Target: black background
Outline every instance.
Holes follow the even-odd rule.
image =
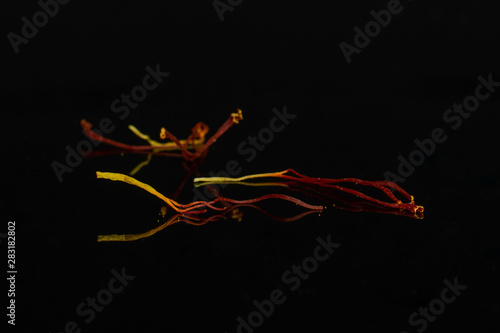
[[[409,315],[440,296],[444,279],[457,280],[469,288],[425,329],[429,332],[493,332],[499,330],[497,206],[498,193],[498,91],[490,96],[456,131],[443,121],[443,112],[474,92],[480,75],[500,81],[498,7],[487,1],[404,1],[402,10],[348,65],[338,45],[342,42],[353,43],[355,25],[361,28],[372,19],[369,11],[387,8],[387,1],[347,1],[271,2],[246,0],[225,15],[222,23],[210,1],[73,1],[60,7],[59,13],[16,53],[5,37],[4,92],[2,112],[2,224],[15,219],[18,279],[16,284],[17,324],[14,331],[62,332],[68,320],[77,322],[82,332],[236,332],[238,315],[246,318],[255,308],[251,301],[267,299],[274,288],[286,290],[287,299],[255,332],[302,330],[322,332],[417,332],[408,322]],[[434,128],[443,127],[448,137],[402,185],[425,209],[425,219],[416,220],[394,215],[346,212],[329,207],[321,216],[313,215],[292,223],[280,223],[247,208],[241,224],[228,219],[199,227],[177,224],[150,238],[130,243],[96,243],[98,234],[142,232],[156,226],[161,202],[149,194],[125,184],[95,179],[95,171],[128,172],[145,157],[136,155],[112,156],[86,160],[59,182],[51,166],[54,160],[64,163],[67,145],[74,147],[84,138],[79,123],[82,118],[97,124],[101,118],[110,118],[117,127],[109,137],[122,142],[142,144],[127,128],[128,123],[156,137],[162,125],[182,139],[198,120],[207,123],[213,132],[237,107],[243,110],[244,120],[217,141],[200,170],[203,175],[223,170],[230,159],[241,161],[242,175],[293,168],[307,175],[330,178],[354,177],[371,180],[383,179],[385,171],[397,172],[399,155],[406,157],[416,148],[414,140],[428,138]],[[143,81],[146,66],[157,66],[171,75],[122,121],[110,109],[111,102]],[[319,236],[343,244],[293,293],[281,280],[282,273],[312,254]],[[89,324],[74,312],[77,306],[109,284],[113,269],[124,269],[136,278]],[[269,125],[273,108],[284,109],[297,116],[249,164],[237,150],[239,144]],[[185,174],[179,160],[157,157],[136,176],[169,197]],[[4,37],[10,32],[20,34],[23,15],[30,19],[40,8],[34,0],[4,4],[2,12]],[[253,196],[249,188],[225,188],[221,194],[244,199]],[[189,203],[193,196],[191,179],[178,199]],[[288,217],[290,208],[275,207],[275,214]]]

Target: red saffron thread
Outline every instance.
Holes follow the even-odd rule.
[[[237,178],[219,177],[205,177],[195,178],[194,182],[200,184],[207,184],[224,182],[229,183],[236,183],[244,181],[248,179],[265,178],[281,178],[299,183],[310,184],[321,187],[336,189],[355,196],[367,201],[372,202],[385,207],[397,209],[404,209],[416,213],[420,213],[424,211],[424,207],[415,204],[413,196],[410,195],[398,185],[389,181],[368,181],[355,178],[327,179],[329,178],[314,178],[303,175],[292,169],[287,169],[280,172],[257,174]],[[388,202],[377,199],[353,189],[338,185],[339,184],[348,183],[376,188],[382,191],[392,202]],[[390,191],[391,187],[411,202],[404,203],[400,200]]]
[[[92,124],[84,119],[81,120],[81,125],[86,135],[90,138],[96,141],[103,142],[107,144],[127,150],[134,151],[153,151],[157,152],[163,150],[171,150],[176,147],[176,148],[181,150],[181,154],[184,159],[188,161],[192,161],[204,155],[210,146],[231,127],[235,124],[238,124],[243,118],[241,109],[237,109],[237,113],[232,113],[226,121],[221,126],[213,136],[198,149],[198,146],[195,142],[196,140],[203,141],[208,130],[208,126],[201,122],[197,123],[192,129],[190,136],[182,142],[178,139],[173,134],[162,128],[160,134],[162,138],[167,138],[173,142],[175,147],[169,144],[131,145],[126,144],[113,140],[104,137],[92,130]],[[194,153],[189,151],[188,147],[192,147],[195,151]]]

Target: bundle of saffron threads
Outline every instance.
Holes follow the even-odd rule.
[[[142,133],[132,125],[129,125],[129,129],[140,138],[147,141],[150,145],[132,145],[126,144],[113,140],[104,137],[92,129],[92,124],[84,119],[81,120],[81,125],[86,135],[93,140],[109,144],[109,145],[120,148],[128,152],[161,154],[160,152],[176,150],[180,150],[181,154],[166,154],[166,156],[181,156],[187,161],[192,161],[205,155],[209,147],[233,125],[239,123],[243,118],[241,109],[237,109],[237,113],[232,113],[226,121],[224,122],[213,136],[205,142],[205,138],[209,129],[207,125],[201,122],[197,123],[192,129],[190,136],[184,140],[180,140],[164,128],[161,128],[160,137],[163,139],[169,138],[170,142],[162,143],[152,140],[149,136]]]
[[[237,178],[223,177],[199,177],[194,179],[195,186],[201,186],[220,183],[230,184],[232,183],[236,184],[251,180],[262,178],[277,178],[291,181],[295,184],[311,185],[315,187],[333,189],[353,195],[364,200],[387,208],[407,211],[413,213],[423,213],[424,207],[415,204],[414,197],[410,195],[398,185],[393,182],[387,181],[368,181],[355,178],[347,178],[335,179],[308,177],[299,173],[292,169],[283,170],[285,171],[249,175]],[[346,187],[348,184],[365,186],[375,188],[381,190],[390,201],[383,201],[351,188]],[[409,201],[405,203],[395,196],[391,189],[397,192]]]

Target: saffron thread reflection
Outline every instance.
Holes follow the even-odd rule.
[[[231,214],[230,218],[241,222],[243,213],[238,209],[241,207],[249,207],[254,208],[271,218],[280,222],[290,222],[298,220],[309,214],[321,212],[318,210],[311,209],[291,217],[286,218],[282,217],[278,217],[271,214],[257,205],[249,204],[241,204],[230,207],[221,214],[217,214],[207,217],[200,217],[196,215],[193,215],[178,213],[169,218],[165,223],[148,231],[137,234],[121,234],[99,235],[97,239],[98,242],[121,241],[133,241],[149,237],[164,229],[177,223],[182,222],[196,226],[202,226],[209,222],[213,222],[227,219],[227,215]]]

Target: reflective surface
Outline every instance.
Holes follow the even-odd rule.
[[[3,128],[2,224],[16,220],[17,289],[16,328],[50,332],[74,331],[103,332],[108,331],[235,332],[270,332],[296,330],[319,332],[407,332],[480,331],[498,330],[498,252],[496,201],[498,197],[498,164],[496,157],[498,113],[498,56],[493,49],[493,9],[478,8],[467,2],[452,5],[409,2],[348,64],[339,43],[354,44],[356,25],[361,29],[374,18],[369,11],[387,9],[387,3],[338,4],[334,10],[318,5],[240,3],[221,20],[212,4],[87,4],[69,3],[9,60]],[[96,171],[128,174],[148,158],[146,154],[107,154],[81,160],[67,151],[85,150],[89,141],[94,152],[115,148],[90,142],[79,125],[84,118],[113,140],[138,145],[148,144],[126,128],[130,124],[157,141],[162,126],[179,138],[186,138],[199,120],[210,126],[209,136],[239,107],[245,118],[214,142],[198,172],[202,176],[241,176],[292,168],[311,177],[381,180],[390,175],[426,209],[424,219],[370,212],[353,212],[332,207],[291,222],[279,222],[252,208],[241,208],[239,215],[198,226],[178,222],[147,238],[131,242],[97,242],[97,235],[142,233],[167,221],[161,215],[162,201],[137,187],[96,178]],[[154,156],[133,177],[185,205],[211,193],[193,185],[194,174],[187,177],[180,157]],[[219,189],[222,196],[245,200],[269,193],[269,188],[228,185]],[[261,206],[274,215],[286,218],[305,211],[291,203],[268,201]],[[38,8],[26,4],[13,8],[8,30],[20,33],[23,15],[31,18]],[[467,104],[472,111],[455,111],[454,104]],[[321,206],[321,201],[301,195],[300,199]]]

